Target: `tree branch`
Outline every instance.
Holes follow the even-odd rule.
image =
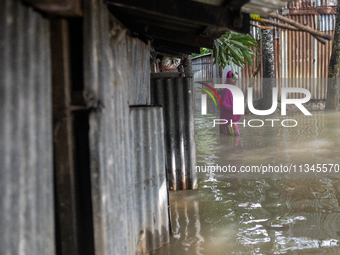
[[[262,19],[264,22],[277,27],[294,31],[300,31],[309,33],[309,31],[307,31],[304,29],[300,29],[296,27],[289,25],[283,24],[267,19],[262,18]],[[324,44],[326,44],[326,40],[320,37],[313,34],[311,34],[313,37],[321,43]],[[252,19],[252,20],[256,21],[253,19]]]
[[[262,25],[250,24],[251,26],[256,27],[262,29],[275,29],[273,27],[263,26]]]
[[[309,26],[306,26],[299,23],[291,19],[285,17],[279,14],[275,13],[271,13],[270,12],[269,17],[278,19],[291,25],[292,25],[301,30],[308,32],[313,35],[321,37],[327,40],[330,40],[334,38],[332,36],[321,32],[314,29]]]

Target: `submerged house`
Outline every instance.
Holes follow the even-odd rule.
[[[163,73],[151,74],[150,56],[180,56],[198,52],[200,47],[212,47],[213,40],[229,29],[244,33],[249,32],[250,26],[249,12],[265,13],[283,5],[285,1],[183,1],[179,0],[163,1],[111,0],[105,2],[100,0],[5,0],[0,3],[0,49],[0,139],[1,143],[0,162],[1,211],[0,226],[3,234],[0,240],[0,254],[9,255],[18,254],[71,255],[148,254],[169,241],[168,189],[178,189],[197,188],[197,180],[194,172],[195,154],[192,89],[192,79],[189,62],[184,73]]]

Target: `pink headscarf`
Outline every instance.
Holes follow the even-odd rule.
[[[233,78],[233,74],[232,70],[231,70],[227,72],[226,79],[226,84],[231,84],[230,81],[231,83],[231,78]]]
[[[232,78],[233,77],[233,73],[230,69],[230,71],[228,71],[226,78]]]

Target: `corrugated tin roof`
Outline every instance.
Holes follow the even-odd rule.
[[[211,53],[207,53],[207,54],[202,55],[190,58],[193,60],[194,59],[201,58],[202,57],[211,55]]]

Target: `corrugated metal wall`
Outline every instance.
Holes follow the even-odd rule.
[[[318,42],[309,34],[304,32],[290,31],[277,28],[274,32],[275,73],[276,77],[285,79],[278,79],[276,83],[279,88],[279,98],[281,93],[281,87],[298,87],[308,89],[311,93],[312,99],[326,99],[326,94],[328,71],[328,64],[330,59],[332,47],[332,41],[327,41],[325,45]],[[298,22],[309,26],[320,31],[324,31],[328,34],[334,35],[335,15],[286,15],[286,17]],[[256,69],[256,65],[250,66],[247,63],[244,69],[250,70],[244,73],[244,77],[251,77],[252,72]],[[292,98],[304,97],[304,95],[293,93],[289,96]],[[262,77],[262,68],[258,75],[258,77]],[[252,33],[259,32],[253,28]],[[254,56],[252,60],[256,61]]]
[[[195,170],[196,160],[196,156],[194,130],[194,103],[192,83],[192,78],[164,78],[160,79],[151,79],[151,99],[153,105],[162,105],[164,110],[165,130],[166,164],[169,185],[169,189],[175,190],[186,189],[197,189],[197,174]]]
[[[219,66],[217,65],[213,65],[213,59],[211,54],[209,54],[200,57],[192,58],[192,69],[195,81],[206,81],[207,79],[212,80],[210,79],[215,78],[219,77]]]
[[[125,68],[121,74],[122,78],[128,86],[128,101],[129,105],[150,105],[150,71],[145,68],[145,67],[150,65],[150,46],[146,44],[139,40],[126,36],[124,36],[122,40],[113,44],[112,42],[111,44],[116,50],[113,51],[114,56],[113,57],[115,64],[123,66]],[[121,31],[116,33],[122,33]]]
[[[137,244],[140,240],[138,230],[137,208],[143,215],[143,229],[160,233],[150,238],[149,231],[145,234],[149,235],[146,240],[153,241],[143,246],[151,250],[167,241],[163,228],[155,226],[155,222],[164,224],[164,211],[157,213],[155,212],[167,206],[167,201],[163,199],[164,193],[163,188],[159,190],[154,186],[143,186],[142,179],[137,179],[135,167],[140,167],[132,161],[136,145],[133,136],[143,135],[130,123],[130,115],[129,104],[147,104],[149,99],[149,47],[136,38],[123,37],[120,41],[110,39],[109,34],[116,33],[124,33],[112,16],[109,16],[105,3],[100,0],[84,1],[84,37],[85,85],[84,94],[87,105],[91,110],[89,118],[90,126],[90,157],[95,245],[96,255],[116,255],[136,254]],[[143,169],[138,168],[140,174],[147,178],[152,170],[162,171],[158,169],[148,169],[146,165]],[[141,203],[136,194],[142,194],[145,187],[148,194]],[[146,120],[148,127],[154,126],[154,120],[150,118]],[[149,155],[150,151],[144,151],[145,147],[140,147],[144,156]],[[157,206],[162,199],[162,207]],[[155,196],[161,200],[156,201]]]
[[[310,7],[330,6],[336,6],[337,4],[337,0],[301,0],[299,1],[293,1],[287,4],[287,7],[290,9],[304,9]]]
[[[133,203],[131,223],[138,239],[138,254],[149,254],[166,243],[170,241],[168,206],[168,199],[165,166],[164,137],[163,112],[162,107],[130,107],[131,130],[132,144],[134,156],[132,156],[133,162],[132,180],[134,189],[132,195],[134,196]]]
[[[113,54],[119,55],[121,52],[113,52],[110,46],[109,31],[109,14],[104,3],[99,0],[84,1],[84,38],[85,84],[84,93],[87,105],[93,108],[89,118],[90,130],[90,158],[92,193],[94,225],[95,251],[97,255],[112,254],[132,254],[136,244],[129,223],[131,216],[131,210],[127,212],[128,206],[127,199],[132,195],[133,189],[129,175],[131,168],[131,164],[129,160],[131,154],[129,136],[129,110],[127,102],[129,97],[126,82],[123,75],[125,66],[121,65],[118,58],[114,59]]]
[[[326,95],[328,71],[328,64],[330,59],[332,48],[332,41],[327,41],[325,45],[321,44],[313,37],[309,34],[304,32],[290,31],[278,28],[274,30],[275,73],[276,77],[286,79],[278,79],[276,83],[279,88],[279,97],[281,93],[281,87],[299,87],[308,89],[311,93],[312,99],[325,99]],[[286,15],[286,17],[298,22],[309,26],[320,31],[324,31],[327,34],[334,35],[335,19],[337,15],[329,14],[319,14],[321,15],[307,14],[299,15]],[[289,3],[286,10],[310,10],[319,7],[336,6],[337,1],[329,0],[331,1],[301,1]],[[245,65],[249,72],[245,72],[243,77],[250,77],[256,66]],[[257,28],[253,28],[251,32],[255,37],[261,39],[256,35],[259,32]],[[304,95],[293,93],[289,96],[292,98],[304,97]],[[260,78],[262,74],[262,69],[259,74]]]
[[[127,57],[128,67],[131,67],[126,72],[128,77],[129,91],[129,105],[145,104],[149,105],[151,100],[150,97],[150,71],[145,68],[150,66],[150,47],[144,43],[139,40],[134,39],[126,36],[127,46]]]
[[[7,255],[55,254],[54,239],[54,218],[52,144],[51,76],[51,61],[49,31],[49,22],[31,8],[24,5],[18,0],[5,0],[1,2],[0,15],[0,124],[0,197],[0,228],[2,233],[0,240],[0,254]]]
[[[296,78],[294,79],[287,79],[285,84],[282,86],[291,87],[301,87],[310,90],[312,94],[312,99],[326,99],[326,90],[327,86],[326,79],[328,76],[328,66],[332,49],[332,41],[327,41],[325,46],[318,42],[311,35],[302,32],[282,31],[281,43],[286,47],[285,55],[282,62],[282,78]],[[320,31],[324,31],[328,34],[334,35],[334,31],[324,30],[318,24],[317,20],[320,19],[320,23],[331,21],[330,24],[335,22],[335,16],[333,20],[333,15],[288,15],[286,16],[300,23],[306,24]],[[315,89],[311,87],[311,79],[318,79]],[[299,95],[295,95],[292,97],[296,97]],[[332,25],[330,28],[334,28]]]

